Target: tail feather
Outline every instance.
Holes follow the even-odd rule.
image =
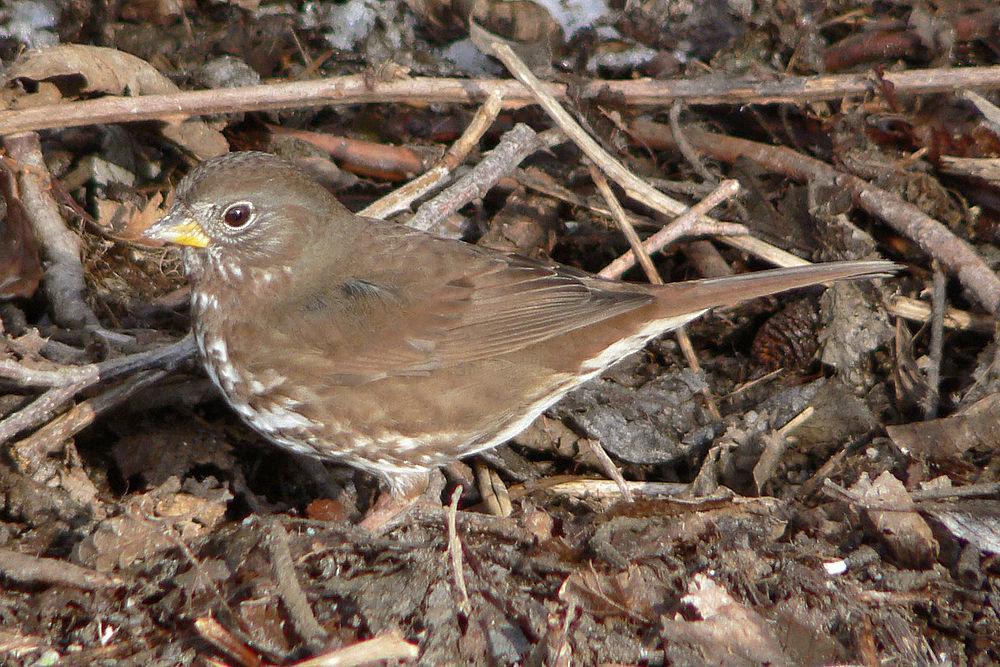
[[[667,316],[732,305],[754,298],[794,289],[846,279],[864,279],[890,276],[902,267],[890,261],[873,260],[869,261],[844,261],[769,270],[718,278],[689,281],[664,285],[658,292],[657,297]]]

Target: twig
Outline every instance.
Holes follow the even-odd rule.
[[[317,621],[296,576],[286,531],[278,520],[272,518],[268,523],[268,535],[265,540],[272,563],[272,570],[277,586],[278,594],[288,614],[295,631],[312,652],[318,652],[324,649],[328,641],[328,633]]]
[[[926,372],[928,390],[924,406],[925,420],[932,420],[936,418],[938,413],[940,397],[940,374],[943,351],[943,323],[946,304],[946,279],[938,261],[933,261],[933,281],[931,335],[928,354],[929,363]]]
[[[955,487],[939,488],[916,490],[910,492],[911,498],[916,502],[924,502],[940,500],[948,498],[969,498],[973,497],[1000,498],[1000,482],[988,482]]]
[[[406,223],[410,227],[426,231],[434,228],[442,220],[468,203],[482,197],[504,176],[510,173],[528,156],[540,149],[560,142],[564,139],[558,131],[548,130],[539,134],[526,125],[519,123],[503,136],[495,148],[484,156],[475,167],[434,198],[420,206],[416,212]]]
[[[961,96],[972,103],[980,112],[993,132],[1000,132],[1000,109],[982,96],[970,90],[963,90]]]
[[[464,575],[462,545],[457,533],[456,521],[459,501],[463,490],[460,484],[453,492],[447,516],[448,550],[456,588],[460,598],[460,606],[463,613],[468,614],[470,601]]]
[[[483,502],[490,515],[501,517],[508,517],[513,513],[513,509],[506,486],[494,470],[481,460],[475,460],[474,469]]]
[[[644,249],[642,240],[627,217],[626,213],[603,174],[595,165],[591,164],[589,168],[591,177],[607,204],[616,223],[628,242],[632,252],[632,256],[637,259],[650,283],[660,285],[664,283],[650,257],[650,253]]]
[[[21,387],[45,386],[52,387],[64,387],[70,384],[80,384],[82,389],[97,383],[139,371],[160,368],[175,367],[194,357],[196,350],[193,336],[189,334],[177,342],[155,348],[142,352],[93,364],[61,367],[53,370],[31,368],[10,359],[0,359],[0,378],[13,380]]]
[[[818,179],[835,183],[851,193],[856,204],[873,215],[878,216],[899,233],[913,240],[928,254],[956,274],[962,284],[989,313],[1000,314],[1000,280],[974,248],[956,236],[944,225],[898,197],[855,176],[841,172],[821,161],[798,153],[790,149],[698,130],[688,130],[687,137],[703,152],[721,160],[731,162],[744,157],[775,171],[803,181]],[[673,146],[670,128],[661,124],[638,120],[631,124],[630,129],[643,143],[660,148]]]
[[[375,663],[387,663],[391,664],[395,661],[412,660],[419,656],[419,647],[407,641],[397,633],[388,633],[383,635],[298,662],[292,663],[291,667],[352,667]]]
[[[58,585],[87,590],[122,586],[123,582],[115,577],[79,566],[61,559],[39,557],[0,547],[0,575],[9,580],[24,584],[41,585]]]
[[[512,75],[522,83],[534,94],[538,103],[585,155],[613,180],[619,184],[629,196],[666,214],[678,214],[685,210],[686,206],[664,194],[636,176],[619,161],[602,148],[570,115],[544,87],[540,81],[507,44],[491,40],[489,44],[492,54],[503,62]]]
[[[570,476],[557,476],[510,488],[511,499],[518,499],[539,492],[544,492],[580,498],[615,499],[623,497],[618,484],[612,480],[583,478]],[[691,486],[687,484],[664,482],[646,482],[625,480],[624,484],[634,496],[649,498],[680,495],[689,491]]]
[[[237,637],[214,618],[210,616],[197,619],[194,623],[195,629],[203,639],[223,652],[236,658],[243,667],[262,667],[264,664],[260,657]]]
[[[679,215],[669,224],[643,242],[643,249],[651,254],[682,237],[716,234],[729,235],[746,233],[746,229],[741,225],[713,221],[705,216],[711,209],[735,195],[739,190],[739,183],[734,180],[725,180],[712,193]],[[630,250],[599,271],[598,276],[610,279],[617,279],[636,264],[635,254]],[[726,236],[725,238],[742,238]]]
[[[497,117],[502,107],[502,97],[494,90],[478,110],[462,135],[449,148],[437,164],[420,176],[378,200],[359,212],[359,215],[379,219],[384,219],[399,211],[407,209],[412,202],[430,192],[448,177],[465,159]]]
[[[64,409],[76,393],[86,386],[82,383],[76,383],[50,389],[25,407],[15,413],[0,421],[0,445],[4,444],[18,434],[22,432],[41,425],[47,422]]]
[[[578,207],[585,208],[607,218],[613,218],[611,210],[596,197],[584,197],[580,196],[557,183],[549,177],[547,181],[541,177],[533,170],[518,169],[515,173],[518,182],[525,187]],[[651,227],[662,228],[662,224],[658,224],[650,218],[626,211],[626,217],[633,226],[645,228]]]
[[[706,184],[717,185],[719,178],[708,170],[698,153],[686,139],[680,125],[680,115],[684,107],[683,103],[678,100],[671,105],[668,120],[677,142],[677,148],[684,158],[694,169]]]
[[[973,313],[951,307],[945,307],[943,315],[943,325],[948,328],[986,333],[994,332],[996,325],[996,318],[978,313]],[[890,313],[908,320],[920,322],[930,322],[933,315],[931,305],[913,298],[896,295],[888,302],[888,309]]]
[[[617,485],[620,492],[626,502],[634,502],[634,497],[621,472],[612,460],[598,440],[589,438],[585,438],[583,441],[596,458],[601,469],[607,477]]]
[[[430,104],[439,103],[477,104],[496,91],[504,98],[504,108],[517,108],[534,103],[534,95],[518,82],[509,80],[417,77],[373,82],[363,74],[314,80],[276,83],[236,88],[191,91],[136,97],[112,97],[0,112],[0,135],[36,130],[95,124],[160,120],[198,115],[372,103]],[[762,80],[711,76],[697,79],[654,80],[591,80],[580,86],[580,98],[586,100],[608,97],[635,106],[662,107],[674,100],[684,100],[689,104],[792,104],[873,94],[878,88],[870,75],[866,72],[854,74],[784,77]],[[931,94],[969,88],[990,89],[1000,88],[1000,66],[945,68],[885,72],[882,79],[892,85],[897,94]],[[569,97],[566,85],[545,83],[545,91],[562,100]]]
[[[99,325],[98,318],[83,300],[85,286],[82,260],[82,244],[80,238],[66,227],[57,204],[51,195],[50,176],[43,157],[39,138],[36,132],[3,137],[3,145],[9,155],[17,164],[16,181],[20,191],[20,198],[47,261],[43,284],[56,322],[69,328]]]
[[[703,278],[716,278],[734,275],[734,271],[711,242],[706,240],[696,240],[682,245],[681,250]]]

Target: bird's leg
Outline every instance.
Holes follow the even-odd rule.
[[[394,476],[390,481],[390,490],[382,492],[369,509],[358,525],[373,533],[381,533],[386,532],[402,522],[408,512],[418,504],[425,503],[436,507],[440,507],[440,495],[444,487],[445,481],[443,474],[439,470],[434,471]]]

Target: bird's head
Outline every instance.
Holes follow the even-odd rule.
[[[343,218],[348,212],[326,189],[298,167],[273,155],[257,152],[236,152],[208,160],[187,174],[177,186],[173,205],[164,217],[145,231],[146,237],[198,249],[206,249],[210,258],[243,268],[272,266],[298,254],[324,232],[324,223]]]

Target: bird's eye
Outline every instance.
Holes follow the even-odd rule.
[[[230,205],[225,211],[223,215],[223,220],[226,225],[234,229],[242,227],[248,223],[253,212],[252,205],[248,203],[243,202]]]

